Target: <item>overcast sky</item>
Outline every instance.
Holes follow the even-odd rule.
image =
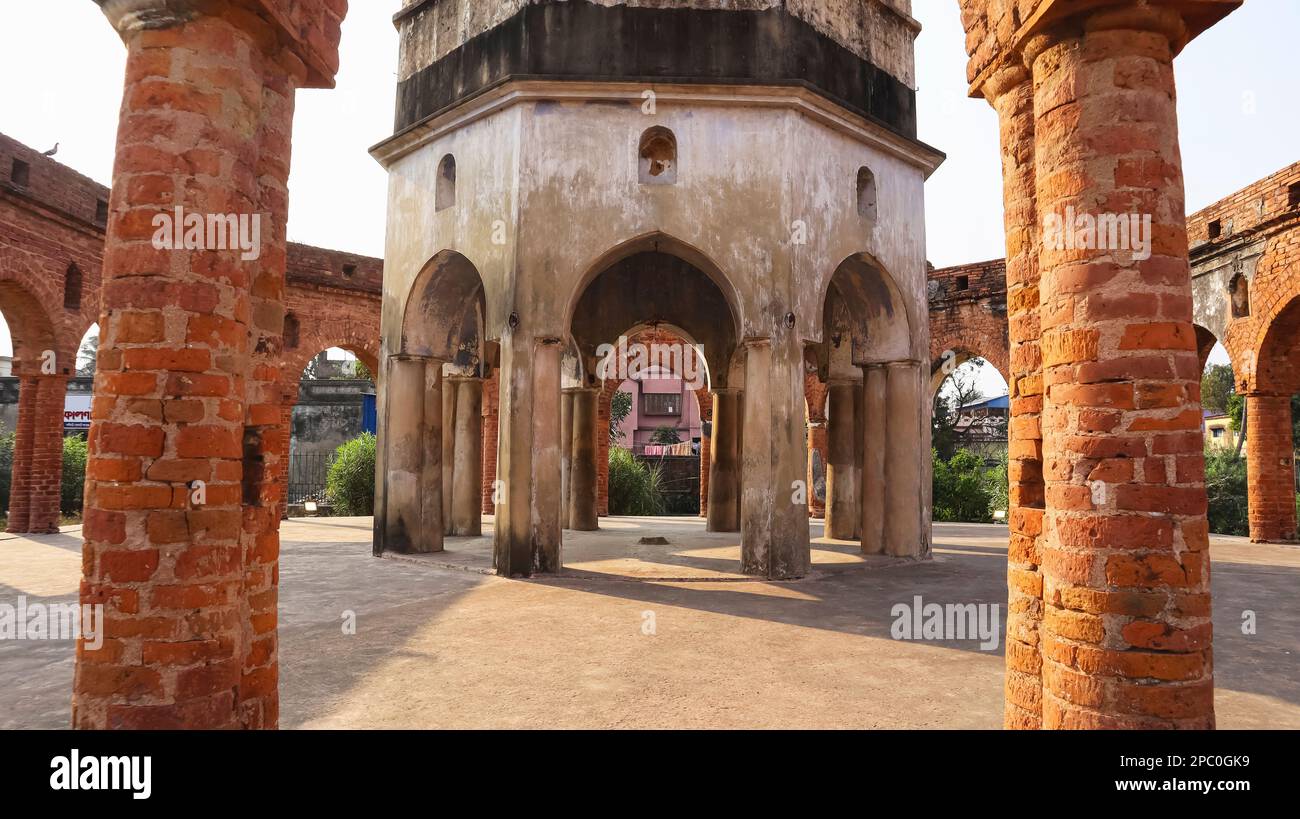
[[[1181,134],[1189,210],[1197,210],[1297,160],[1300,108],[1297,104],[1294,33],[1300,29],[1300,4],[1292,0],[1253,0],[1191,45],[1177,61]],[[386,185],[383,171],[366,150],[392,132],[397,36],[390,20],[401,0],[353,0],[344,28],[341,69],[336,90],[299,92],[294,134],[289,239],[378,257],[383,254]],[[7,2],[0,4],[0,31],[7,33],[0,60],[0,131],[42,151],[59,144],[58,160],[105,184],[110,181],[124,62],[123,47],[92,0],[48,0],[38,3]],[[938,267],[1003,256],[1001,185],[996,117],[987,102],[966,98],[964,39],[955,0],[914,0],[914,13],[925,28],[917,42],[920,139],[946,152],[948,159],[926,186],[928,256]],[[9,354],[9,334],[0,321],[0,354]]]

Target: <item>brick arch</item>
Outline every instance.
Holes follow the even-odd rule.
[[[1277,353],[1278,328],[1285,332],[1290,326],[1291,307],[1300,299],[1300,245],[1296,241],[1294,232],[1287,232],[1270,240],[1256,268],[1256,274],[1250,290],[1250,316],[1236,319],[1229,323],[1225,339],[1221,339],[1233,363],[1238,391],[1244,393],[1281,389],[1283,385],[1267,383],[1269,379],[1265,356]],[[1258,377],[1265,372],[1263,383]]]
[[[935,346],[932,341],[932,349],[930,393],[932,398],[937,393],[943,383],[955,368],[975,359],[981,359],[993,366],[1008,384],[1010,384],[1009,351],[995,347],[990,348],[988,340],[981,340],[967,337],[959,339],[947,338],[948,344],[942,345],[936,356],[934,352]]]

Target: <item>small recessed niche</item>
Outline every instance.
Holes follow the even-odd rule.
[[[456,201],[457,168],[455,159],[453,155],[449,154],[442,158],[439,164],[437,174],[435,196],[435,210],[440,212],[454,206]]]
[[[856,183],[857,197],[857,208],[859,216],[874,223],[877,217],[877,189],[874,174],[868,167],[864,166],[858,170]]]
[[[298,348],[300,341],[300,320],[295,314],[290,314],[285,317],[283,335],[283,342],[285,350],[293,350]]]
[[[17,186],[21,187],[25,187],[29,184],[30,172],[30,166],[27,162],[17,159],[13,159],[11,168],[10,177],[12,183]]]
[[[107,223],[109,212],[108,201],[101,199],[96,199],[96,215],[95,220],[97,224],[104,225]]]
[[[1249,317],[1250,312],[1249,282],[1245,275],[1238,273],[1231,281],[1228,288],[1231,306],[1231,311],[1233,319]]]
[[[354,263],[344,263],[342,266],[342,272],[345,278],[351,278],[357,273],[357,265]]]
[[[1221,220],[1214,220],[1208,223],[1208,236],[1211,241],[1221,238],[1223,231],[1223,226]]]
[[[964,291],[969,290],[970,285],[969,276],[967,275],[960,275],[955,278],[955,287],[957,291]]]
[[[677,182],[678,157],[678,147],[676,138],[672,131],[659,125],[646,130],[641,137],[639,148],[639,180],[641,184],[669,185]]]
[[[83,282],[82,272],[76,264],[72,262],[65,271],[64,309],[79,310],[81,306]]]
[[[1292,209],[1300,207],[1300,182],[1294,182],[1289,185],[1288,190],[1288,208]]]

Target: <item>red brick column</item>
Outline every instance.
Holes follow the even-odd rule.
[[[35,430],[36,407],[39,390],[39,378],[31,375],[22,375],[19,381],[19,399],[15,431],[9,506],[6,531],[12,533],[28,533],[31,517],[31,471]]]
[[[499,417],[499,372],[494,370],[483,386],[482,504],[481,510],[482,514],[495,514],[494,488],[497,477],[497,448]]]
[[[1091,14],[1055,35],[1039,37],[1030,45],[1035,93],[1037,206],[1040,214],[1149,213],[1153,224],[1152,256],[1145,260],[1126,250],[1055,247],[1045,232],[1041,254],[1042,351],[1046,392],[1043,421],[1046,510],[1042,562],[1045,608],[1041,631],[1043,663],[1043,728],[1208,728],[1214,725],[1209,581],[1198,363],[1193,327],[1182,174],[1178,144],[1171,42],[1185,40],[1182,20],[1168,8],[1125,8]]]
[[[303,64],[282,46],[289,30],[311,42],[308,52],[333,39],[345,4],[295,3],[296,27],[285,29],[284,8],[249,3],[115,5],[106,9],[126,43],[128,58],[105,260],[100,345],[88,464],[82,603],[105,605],[103,648],[93,653],[80,644],[74,684],[73,725],[88,728],[196,728],[275,727],[277,720],[276,595],[280,490],[276,482],[284,446],[283,409],[277,387],[283,316],[284,233],[293,91],[308,74]],[[237,249],[176,250],[153,247],[154,217],[177,208],[195,214],[229,214],[261,217],[260,258],[251,261]]]
[[[700,500],[700,518],[707,518],[708,494],[708,485],[711,460],[711,437],[702,431],[700,446],[700,480],[699,484]],[[699,408],[702,428],[712,420],[712,396],[707,387],[695,391]]]
[[[826,511],[825,481],[828,445],[828,428],[825,418],[808,420],[809,451],[808,480],[808,501],[810,518],[824,519]],[[823,480],[823,494],[819,497],[816,492],[816,476],[818,462]]]
[[[1294,447],[1290,395],[1248,394],[1246,398],[1246,442],[1248,477],[1250,537],[1253,542],[1295,541],[1297,533]]]
[[[1004,185],[1004,220],[1007,237],[1007,263],[1010,411],[1008,456],[1009,490],[1009,523],[1006,706],[1004,721],[1007,728],[1035,729],[1041,726],[1041,664],[1039,630],[1042,617],[1041,537],[1043,524],[1044,497],[1040,419],[1043,403],[1042,359],[1040,353],[1038,239],[1034,152],[1034,98],[1028,70],[1016,65],[997,73],[983,91],[998,113]]]
[[[61,492],[64,407],[68,375],[25,375],[20,378],[18,413],[16,425],[7,531],[13,533],[48,534],[58,532],[61,518]]]
[[[602,384],[602,389],[597,401],[597,424],[600,431],[597,436],[597,499],[598,515],[602,517],[609,515],[609,459],[610,441],[608,431],[610,422],[612,399],[621,382],[607,381]]]

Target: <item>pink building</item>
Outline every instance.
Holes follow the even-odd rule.
[[[632,397],[631,411],[620,425],[620,445],[630,447],[639,454],[650,441],[658,428],[668,426],[677,429],[679,442],[692,442],[697,453],[702,434],[702,424],[697,398],[682,379],[670,376],[663,378],[645,378],[638,381],[627,380],[620,384],[619,391],[629,393]]]

